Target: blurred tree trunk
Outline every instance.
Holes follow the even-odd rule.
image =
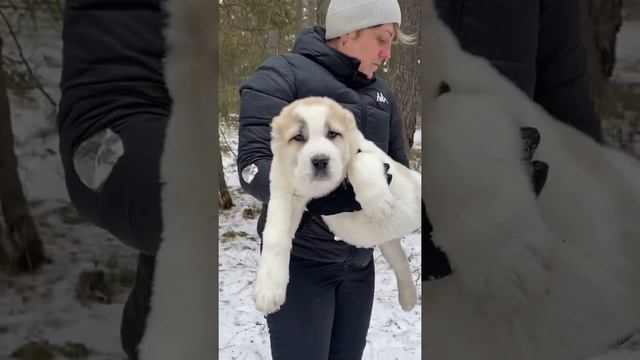
[[[330,0],[316,0],[316,24],[320,25],[324,27],[325,25],[325,21],[326,15]]]
[[[298,26],[296,26],[300,29],[304,28],[304,0],[296,0],[296,21],[298,22]]]
[[[316,0],[303,0],[304,6],[304,27],[308,27],[311,26],[316,25]]]
[[[6,228],[5,232],[0,239],[0,265],[10,272],[27,272],[37,270],[45,259],[43,245],[28,209],[27,201],[24,195],[18,172],[18,164],[14,149],[14,139],[12,131],[11,118],[4,67],[0,56],[0,200]],[[0,54],[2,53],[2,38],[0,38]]]
[[[219,195],[219,208],[224,210],[229,209],[233,206],[233,202],[225,180],[224,172],[224,168],[222,162],[222,156],[221,152],[218,152],[218,158],[219,168],[218,173]]]
[[[613,109],[608,108],[613,104],[609,81],[615,65],[616,57],[615,51],[616,45],[616,37],[622,23],[622,0],[579,0],[580,6],[580,17],[582,40],[587,56],[587,70],[591,96],[594,102],[598,114],[607,113]]]
[[[280,34],[278,30],[268,30],[266,33],[266,49],[267,53],[272,54],[277,54],[279,49],[279,44]]]
[[[419,39],[415,45],[405,45],[399,44],[394,47],[392,57],[389,63],[388,75],[386,77],[389,81],[391,87],[394,91],[397,99],[397,103],[403,125],[407,149],[411,149],[413,145],[413,138],[415,131],[418,112],[420,108],[419,100],[421,95],[420,88],[420,69],[418,62],[420,50],[420,42]],[[418,34],[421,17],[421,2],[418,0],[400,0],[399,2],[403,16],[403,21],[402,28],[404,33],[411,34]]]
[[[317,0],[296,0],[296,14],[300,24],[300,29],[305,28],[311,26],[316,25],[316,4]]]

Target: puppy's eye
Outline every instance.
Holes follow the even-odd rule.
[[[291,141],[302,142],[306,141],[305,140],[304,136],[302,134],[298,134],[292,138],[291,137]]]
[[[333,139],[336,138],[336,137],[341,135],[340,133],[333,131],[329,131],[327,136],[328,136],[329,139]]]

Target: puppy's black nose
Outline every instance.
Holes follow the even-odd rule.
[[[321,171],[326,170],[329,161],[329,157],[325,155],[317,155],[313,157],[312,156],[311,160],[313,167],[316,171]]]

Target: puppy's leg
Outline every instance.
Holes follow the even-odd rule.
[[[392,268],[396,276],[399,294],[399,301],[403,310],[408,311],[412,309],[417,303],[417,296],[410,269],[407,257],[401,245],[400,239],[395,239],[380,245],[381,252]]]
[[[390,190],[387,182],[383,164],[379,157],[375,153],[359,152],[351,160],[348,167],[347,174],[349,180],[353,186],[356,195],[356,199],[360,204],[365,215],[369,217],[374,221],[382,221],[388,219],[393,215],[394,203],[394,197]]]
[[[289,279],[289,262],[293,236],[301,219],[306,200],[290,192],[276,191],[272,188],[271,196],[267,212],[267,218],[263,235],[263,246],[254,291],[254,295],[257,309],[263,313],[267,314],[277,311],[285,301],[287,284]]]
[[[519,311],[531,303],[539,301],[547,295],[548,278],[553,260],[554,248],[558,243],[541,213],[527,173],[521,158],[522,148],[518,119],[509,112],[500,98],[491,95],[445,94],[430,104],[431,114],[423,132],[425,197],[427,210],[434,229],[434,241],[445,251],[454,270],[468,294],[488,310],[495,310],[501,313]]]

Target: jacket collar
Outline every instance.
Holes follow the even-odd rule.
[[[341,82],[352,88],[360,88],[368,85],[374,82],[376,79],[375,73],[372,79],[368,79],[364,74],[357,70],[360,64],[359,60],[342,53],[327,45],[325,38],[325,29],[319,26],[315,26],[304,29],[295,41],[292,52],[306,57],[319,64],[329,71]]]

